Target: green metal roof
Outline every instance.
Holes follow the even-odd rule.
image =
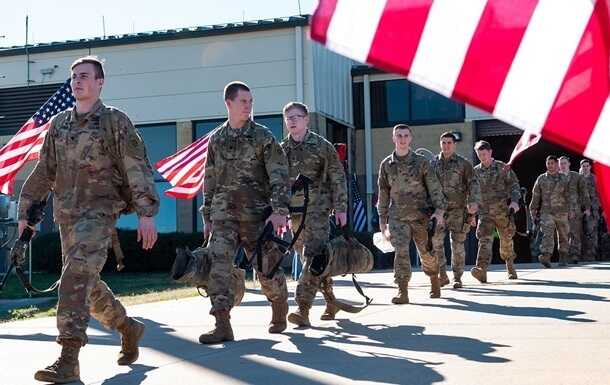
[[[171,40],[195,38],[228,34],[241,33],[296,27],[308,25],[309,15],[278,18],[203,26],[138,33],[89,38],[47,43],[40,43],[33,45],[28,45],[29,54],[58,51],[95,48],[122,45]],[[26,46],[0,47],[0,57],[26,55]]]

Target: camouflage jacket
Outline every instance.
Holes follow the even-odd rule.
[[[288,166],[286,156],[268,128],[249,120],[244,127],[236,129],[230,127],[227,120],[211,136],[208,145],[204,179],[204,204],[201,208],[205,222],[220,220],[255,221],[262,221],[265,207],[271,206],[274,213],[288,215],[289,195]]]
[[[53,118],[41,150],[38,162],[22,188],[19,203],[19,219],[26,219],[28,209],[34,201],[44,199],[49,191],[53,191],[53,204],[54,218],[57,223],[72,223],[86,215],[117,215],[127,207],[126,197],[122,195],[124,185],[128,185],[129,199],[138,216],[155,216],[159,209],[159,197],[155,189],[152,168],[148,159],[144,143],[140,135],[127,116],[119,110],[105,106],[99,99],[90,112],[81,117],[77,115],[75,109],[68,109]],[[112,127],[105,127],[101,122],[106,119]]]
[[[504,162],[493,159],[490,167],[484,167],[482,163],[474,167],[474,173],[480,185],[481,197],[481,204],[479,210],[480,214],[507,213],[507,201],[518,203],[521,196],[519,182],[515,173],[511,170],[504,171],[506,165]]]
[[[447,206],[447,201],[444,195],[439,181],[434,172],[430,171],[430,163],[426,158],[411,151],[406,156],[400,157],[394,152],[383,160],[380,165],[378,180],[378,202],[377,207],[381,223],[387,223],[389,216],[398,219],[413,220],[421,217],[422,213],[430,208],[431,201],[433,208],[445,210]]]
[[[591,201],[590,197],[585,180],[580,174],[574,171],[569,171],[568,175],[568,182],[570,198],[571,210],[575,212],[582,212],[583,208],[585,210],[590,209],[591,205]]]
[[[476,203],[480,203],[481,199],[481,195],[479,183],[474,173],[472,164],[466,159],[455,153],[448,159],[444,159],[441,153],[430,162],[432,171],[435,173],[442,186],[442,190],[447,199],[448,205],[448,210],[459,209],[464,209],[467,204]]]
[[[537,178],[533,188],[532,197],[529,208],[532,213],[537,212],[541,214],[563,214],[568,213],[571,206],[570,201],[570,197],[567,176],[559,173],[552,175],[547,172],[541,175]]]
[[[347,212],[347,194],[345,172],[337,153],[332,144],[316,133],[308,131],[302,142],[295,142],[288,135],[280,145],[288,158],[290,184],[292,185],[299,174],[303,174],[313,181],[310,191],[310,200],[308,210],[322,212],[328,212],[332,209],[341,212]],[[291,205],[296,206],[302,206],[302,193],[297,193],[292,198]]]
[[[595,175],[589,173],[589,176],[585,176],[581,174],[582,178],[585,183],[586,188],[590,199],[592,213],[596,214],[599,210],[600,206],[599,197],[597,192]]]

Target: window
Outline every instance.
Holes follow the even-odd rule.
[[[374,81],[370,83],[371,107],[371,122],[373,128],[391,127],[399,123],[418,125],[457,122],[464,122],[465,109],[463,104],[455,102],[439,94],[414,84],[404,79],[393,79],[395,80]],[[364,128],[364,83],[353,83],[354,122],[357,129]]]
[[[177,148],[176,128],[175,124],[163,124],[161,125],[140,126],[138,129],[145,143],[148,157],[153,166],[154,174],[155,188],[160,198],[160,208],[159,213],[156,218],[156,225],[159,232],[173,232],[177,230],[176,209],[176,199],[165,196],[164,192],[172,186],[164,180],[154,167],[155,163],[160,160],[175,153]],[[138,221],[136,213],[124,216],[121,216],[117,222],[117,227],[125,229],[136,229],[138,225]]]

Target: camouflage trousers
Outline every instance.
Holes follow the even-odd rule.
[[[126,314],[125,309],[120,302],[116,299],[106,283],[100,280],[100,273],[107,259],[107,250],[111,245],[112,236],[116,219],[114,217],[98,215],[81,219],[73,224],[63,224],[59,226],[62,250],[62,269],[57,308],[57,325],[59,332],[57,342],[61,344],[65,341],[78,341],[82,346],[87,343],[86,331],[91,315],[105,327],[114,330],[125,321]]]
[[[263,222],[213,221],[211,237],[208,246],[211,259],[210,275],[207,293],[212,301],[211,315],[220,310],[229,310],[233,307],[235,295],[230,279],[233,269],[233,263],[237,250],[243,246],[249,259],[256,247],[256,241],[264,226]],[[270,302],[287,302],[288,295],[286,281],[282,268],[280,267],[271,278],[265,277],[283,255],[276,244],[271,242],[264,242],[262,249],[262,268],[258,275],[263,293]],[[257,261],[253,261],[253,266],[258,270]]]
[[[325,299],[329,299],[333,297],[332,282],[331,277],[325,277],[322,282],[321,278],[310,273],[309,268],[315,256],[324,252],[329,238],[329,219],[328,214],[321,212],[307,212],[305,225],[295,245],[295,250],[300,254],[303,267],[298,282],[295,295],[295,300],[299,306],[311,307],[318,290],[322,290]],[[297,230],[302,220],[302,215],[291,215],[291,224],[293,232]]]
[[[566,260],[568,255],[568,249],[569,221],[567,213],[561,214],[553,214],[543,213],[540,217],[540,223],[542,234],[542,241],[540,247],[540,253],[543,255],[552,255],[554,250],[554,241],[555,233],[557,233],[558,241],[558,249],[560,257],[560,260]]]
[[[579,210],[575,210],[573,213],[573,217],[569,220],[568,251],[569,256],[573,259],[580,259],[582,250],[583,224],[583,218],[584,214]]]
[[[493,215],[491,214],[480,214],[476,230],[476,236],[478,240],[478,249],[476,262],[476,266],[486,271],[492,259],[492,250],[494,238],[494,229],[498,231],[500,246],[500,255],[503,261],[512,261],[516,258],[513,246],[513,238],[516,232],[516,228],[514,223],[506,213]]]
[[[451,253],[451,265],[455,279],[460,279],[464,272],[465,260],[465,252],[464,243],[471,226],[465,223],[464,209],[448,210],[444,226],[438,226],[432,238],[433,253],[438,261],[439,271],[446,271],[446,263],[444,242],[447,231],[450,237]]]
[[[599,241],[598,232],[599,220],[599,216],[593,213],[587,218],[586,225],[583,229],[582,250],[582,259],[588,261],[592,261],[597,259],[599,255]]]
[[[389,221],[390,241],[395,250],[394,267],[394,276],[396,284],[409,283],[412,274],[409,250],[411,238],[413,239],[419,253],[423,271],[426,275],[431,276],[438,274],[438,263],[436,257],[427,250],[428,235],[427,230],[428,218],[422,215],[421,217],[413,220],[401,220],[390,218]]]

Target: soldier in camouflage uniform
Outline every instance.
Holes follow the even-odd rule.
[[[570,159],[566,156],[559,157],[559,164],[560,172],[568,177],[568,183],[571,203],[570,212],[571,218],[569,222],[569,260],[576,265],[581,257],[582,249],[583,225],[583,216],[589,216],[591,213],[590,209],[591,205],[590,197],[588,191],[585,180],[579,173],[570,170]]]
[[[598,229],[600,218],[599,209],[600,211],[600,203],[597,191],[595,176],[591,172],[591,163],[587,158],[580,161],[580,168],[579,172],[583,179],[590,199],[591,205],[590,214],[587,219],[583,230],[582,249],[582,260],[587,261],[592,261],[598,258],[599,254]]]
[[[71,66],[71,84],[77,105],[57,115],[52,120],[42,148],[38,162],[22,188],[19,203],[19,233],[27,226],[27,211],[33,202],[43,200],[51,190],[54,194],[54,220],[59,224],[63,264],[57,310],[58,342],[62,347],[61,356],[54,364],[35,373],[35,378],[40,381],[61,383],[79,380],[79,349],[87,343],[86,329],[91,315],[107,328],[120,331],[123,346],[118,359],[119,365],[129,365],[138,358],[138,343],[144,332],[144,324],[127,316],[124,308],[99,276],[107,257],[107,249],[111,246],[115,223],[120,213],[131,205],[139,217],[138,238],[146,250],[153,247],[157,234],[153,217],[159,212],[159,198],[154,187],[152,170],[142,139],[127,116],[118,110],[104,105],[99,98],[104,81],[104,71],[101,61],[94,56],[77,59]]]
[[[493,235],[496,228],[499,236],[500,246],[500,257],[505,261],[509,279],[517,279],[517,273],[514,266],[515,253],[513,247],[513,239],[516,230],[513,216],[509,215],[509,209],[516,213],[519,209],[519,199],[521,198],[519,182],[514,171],[506,168],[506,164],[492,158],[492,147],[487,141],[480,141],[475,144],[474,148],[481,163],[474,167],[474,173],[480,185],[481,195],[481,204],[479,208],[479,217],[476,232],[478,243],[478,250],[476,264],[471,270],[471,274],[482,283],[487,282],[487,270],[492,258]]]
[[[321,320],[332,320],[339,309],[331,304],[333,296],[331,277],[325,278],[323,283],[319,277],[310,274],[309,268],[315,256],[324,254],[329,235],[329,215],[333,209],[338,226],[346,226],[347,193],[344,169],[332,144],[319,135],[308,129],[309,117],[307,106],[301,103],[291,102],[283,108],[285,123],[290,135],[280,144],[288,159],[291,185],[299,174],[306,176],[313,182],[310,186],[310,195],[305,225],[297,243],[297,249],[304,258],[303,269],[296,288],[295,299],[299,309],[288,316],[288,321],[299,326],[310,326],[309,311],[316,294],[321,287],[327,304]],[[291,214],[292,230],[296,231],[302,220],[302,215]],[[294,195],[292,206],[302,206],[302,196]]]
[[[543,238],[540,247],[540,254],[538,258],[541,264],[547,268],[552,268],[551,259],[554,248],[554,237],[556,231],[557,233],[559,245],[558,246],[560,265],[565,265],[568,257],[568,243],[570,208],[574,203],[570,201],[569,185],[567,176],[558,172],[558,164],[557,157],[553,155],[549,155],[546,159],[547,172],[539,176],[534,184],[530,206],[530,214],[533,221],[539,220]]]
[[[233,260],[239,247],[243,246],[249,256],[253,254],[258,237],[265,225],[264,210],[270,206],[273,212],[266,221],[272,223],[276,233],[286,226],[289,202],[288,167],[285,154],[269,129],[254,122],[250,117],[252,110],[252,96],[248,86],[240,82],[231,82],[225,88],[224,97],[228,112],[228,120],[216,129],[209,139],[204,181],[204,203],[202,207],[204,222],[204,235],[206,239],[211,235],[208,246],[212,261],[208,291],[212,305],[210,312],[216,318],[216,327],[211,331],[200,336],[199,341],[203,344],[213,344],[234,339],[230,321],[230,311],[234,303],[234,295],[230,278]],[[286,317],[288,310],[288,295],[285,277],[280,267],[271,278],[267,277],[273,267],[283,256],[276,243],[264,242],[262,249],[262,267],[258,273],[263,293],[271,303],[273,315],[269,328],[269,333],[281,333],[286,327]],[[256,261],[252,264],[259,268]]]
[[[448,205],[438,180],[426,158],[413,152],[409,147],[413,137],[410,127],[404,124],[398,124],[393,129],[394,152],[381,162],[378,179],[378,208],[380,230],[391,242],[395,249],[394,268],[394,277],[399,289],[398,295],[391,299],[393,304],[409,304],[408,291],[408,284],[411,277],[411,268],[409,250],[410,240],[414,240],[419,252],[424,273],[430,277],[431,287],[430,298],[440,298],[440,288],[438,276],[438,262],[434,255],[427,248],[428,239],[427,226],[431,218],[428,211],[431,203],[435,210],[431,217],[436,219],[438,227],[444,224],[443,214]]]
[[[431,161],[431,169],[436,175],[442,186],[442,190],[447,199],[448,206],[445,216],[445,226],[438,226],[432,240],[435,256],[439,262],[439,275],[441,287],[449,283],[446,271],[446,262],[444,246],[445,235],[449,231],[451,246],[451,257],[454,280],[453,288],[462,288],[461,278],[463,274],[465,262],[465,255],[464,242],[471,226],[475,226],[474,215],[477,211],[480,200],[480,186],[474,174],[472,164],[467,160],[459,155],[455,151],[456,144],[454,134],[445,131],[440,138],[441,153]]]

